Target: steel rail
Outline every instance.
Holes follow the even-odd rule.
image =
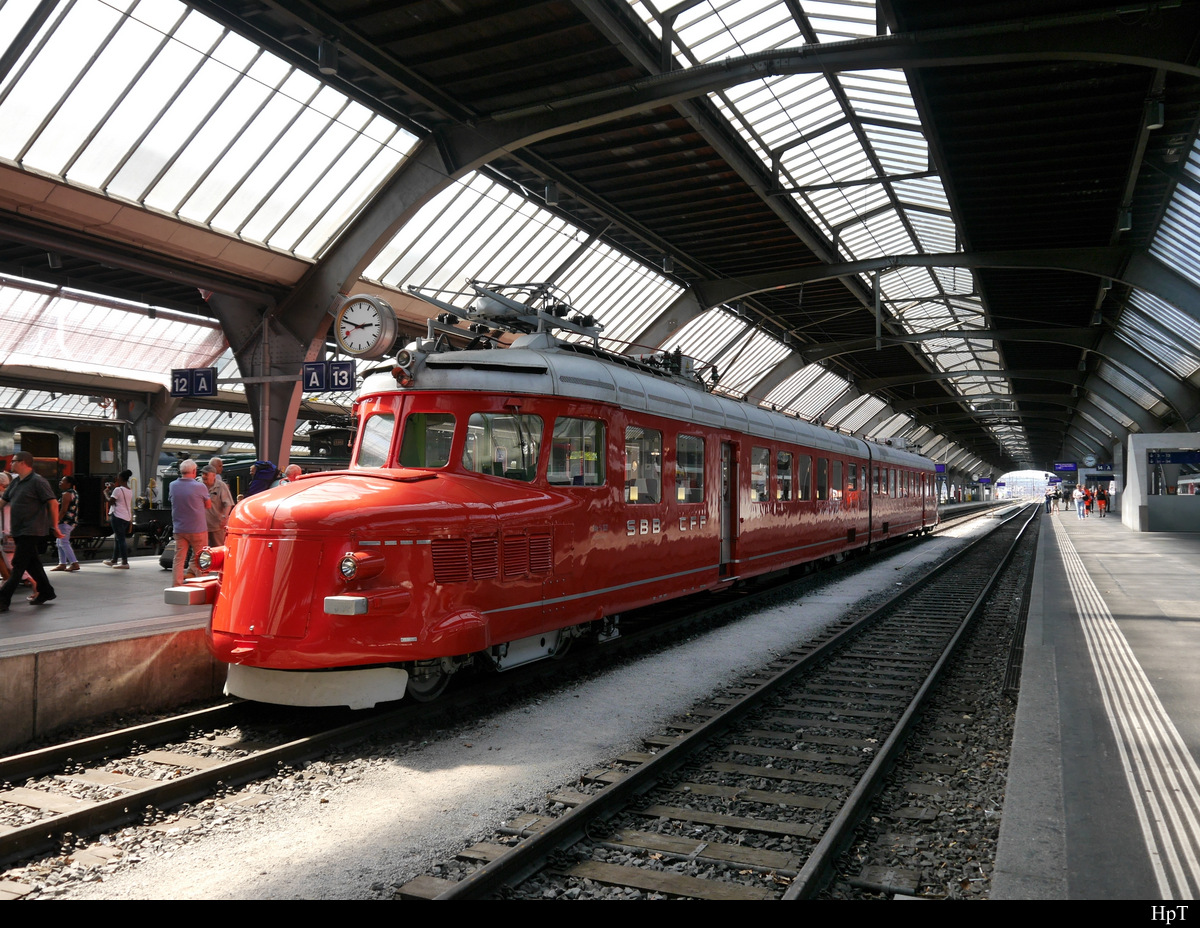
[[[824,884],[836,860],[852,842],[854,830],[868,810],[870,802],[879,791],[920,715],[920,711],[932,691],[936,687],[961,640],[969,630],[977,614],[1011,560],[1025,533],[1036,520],[1039,512],[1035,508],[1028,516],[1003,557],[985,583],[927,677],[905,710],[891,733],[783,896],[784,901],[811,898]]]
[[[0,759],[0,781],[18,781],[45,774],[60,768],[69,762],[91,761],[129,750],[136,744],[161,743],[187,736],[196,728],[210,728],[228,724],[232,716],[245,709],[244,703],[225,703],[220,705],[43,748],[30,751]]]
[[[318,756],[329,749],[354,742],[404,720],[416,712],[416,707],[406,706],[381,715],[377,714],[348,724],[290,741],[212,768],[200,770],[130,794],[90,804],[75,812],[65,813],[0,834],[0,863],[51,850],[66,835],[91,834],[126,824],[141,815],[146,808],[170,807],[205,796],[219,786],[237,786],[273,771],[281,764],[288,764]]]
[[[845,642],[879,620],[895,605],[969,556],[988,534],[922,575],[907,587],[893,594],[882,605],[832,636],[789,666],[768,676],[756,690],[739,697],[725,711],[703,723],[619,780],[582,803],[515,847],[436,896],[438,900],[483,898],[496,892],[506,885],[522,881],[538,871],[550,853],[565,849],[584,837],[590,823],[609,816],[627,804],[632,798],[648,791],[660,780],[686,762],[695,751],[730,727],[788,680],[826,658]],[[997,530],[1022,514],[1019,510],[996,526]]]

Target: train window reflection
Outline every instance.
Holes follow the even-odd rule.
[[[769,449],[761,447],[751,447],[751,469],[750,473],[751,485],[751,501],[765,502],[769,499],[767,487],[769,474],[770,454]]]
[[[802,454],[796,456],[796,475],[795,492],[797,500],[811,500],[811,456]]]
[[[827,500],[829,497],[829,463],[828,459],[823,457],[817,459],[817,477],[816,500]]]
[[[631,426],[626,429],[625,449],[626,455],[625,497],[627,503],[655,503],[661,501],[662,435],[660,431]]]
[[[792,500],[793,488],[793,461],[792,454],[785,452],[779,452],[776,459],[777,477],[778,484],[777,489],[777,499],[784,501]]]
[[[413,413],[405,419],[400,452],[400,465],[407,467],[443,467],[448,463],[456,419],[451,414],[433,413]]]
[[[679,435],[676,456],[676,497],[679,502],[702,502],[704,497],[704,439],[697,436]]]
[[[830,489],[830,499],[835,500],[841,500],[843,495],[843,462],[834,460],[832,464],[832,473]]]
[[[560,417],[555,422],[547,476],[548,482],[553,485],[598,486],[604,484],[605,474],[604,460],[605,452],[605,425],[601,421],[564,417]]]
[[[531,415],[475,413],[470,417],[462,461],[464,467],[474,472],[527,482],[535,480],[544,424],[540,417]]]
[[[396,418],[391,414],[380,414],[371,416],[364,420],[359,433],[356,466],[361,467],[386,467],[389,460],[389,452]]]

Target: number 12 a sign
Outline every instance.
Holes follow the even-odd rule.
[[[212,367],[189,369],[171,369],[171,396],[180,397],[196,396],[203,397],[215,397],[217,393],[217,367]]]

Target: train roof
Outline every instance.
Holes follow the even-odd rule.
[[[427,354],[409,349],[416,360],[411,369],[413,384],[400,388],[390,372],[377,371],[364,381],[362,394],[419,391],[461,391],[566,397],[602,402],[663,417],[807,446],[835,453],[871,458],[898,465],[931,470],[931,461],[913,453],[849,436],[746,402],[708,393],[700,384],[666,372],[658,374],[637,363],[617,363],[585,349],[585,353],[547,332],[520,336],[511,347],[502,349],[444,351]]]

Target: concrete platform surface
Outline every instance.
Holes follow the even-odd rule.
[[[1143,533],[1130,531],[1115,517],[1078,519],[1073,511],[1043,514],[1028,623],[1014,743],[992,899],[1186,899],[1200,893],[1200,668],[1200,533]]]

